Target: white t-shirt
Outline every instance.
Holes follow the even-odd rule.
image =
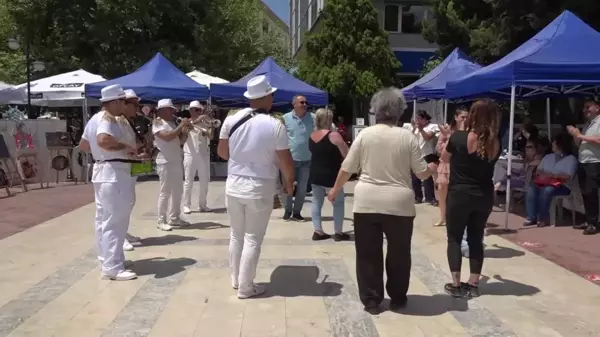
[[[204,155],[209,153],[208,149],[209,143],[209,139],[194,129],[190,132],[186,141],[183,147],[183,153],[186,155],[190,155],[195,156],[200,154]]]
[[[127,121],[120,122],[115,119],[111,120],[105,117],[106,111],[100,111],[91,118],[85,128],[82,138],[89,142],[92,155],[96,161],[93,168],[92,183],[108,183],[120,181],[130,180],[131,176],[130,171],[132,166],[128,163],[114,162],[105,162],[106,160],[115,159],[129,159],[127,150],[113,151],[108,151],[100,147],[97,142],[97,136],[101,134],[107,134],[112,136],[120,142],[124,143],[135,144],[135,136],[132,131],[128,131],[129,125],[123,124]]]
[[[434,132],[434,137],[426,141],[421,133],[417,127],[414,132],[419,142],[420,147],[423,155],[423,157],[431,154],[435,154],[436,152],[435,148],[437,143],[437,139],[440,132],[439,125],[432,123],[430,123],[422,129],[426,132]]]
[[[182,160],[182,154],[180,145],[180,141],[179,137],[175,137],[172,141],[166,141],[156,135],[161,131],[171,131],[175,129],[174,123],[158,119],[153,122],[152,131],[154,138],[154,146],[160,151],[157,156],[156,160],[156,164],[176,163],[180,163]]]
[[[287,132],[284,123],[271,115],[263,114],[257,114],[248,120],[237,129],[230,140],[229,133],[233,126],[253,110],[248,108],[226,118],[221,128],[220,139],[229,139],[228,177],[226,181],[226,195],[244,199],[253,199],[272,198],[276,193],[277,180],[279,173],[279,165],[276,151],[289,149]]]

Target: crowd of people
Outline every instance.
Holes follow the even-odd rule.
[[[271,113],[275,89],[264,75],[249,80],[244,94],[250,106],[226,117],[220,130],[217,154],[228,163],[228,174],[225,186],[226,205],[230,222],[229,258],[232,284],[240,300],[261,295],[267,289],[254,283],[261,247],[273,209],[273,199],[280,185],[286,197],[284,221],[305,221],[301,214],[310,178],[313,196],[312,208],[313,240],[347,241],[351,237],[343,231],[345,209],[344,184],[356,173],[359,178],[354,190],[353,214],[359,295],[366,311],[373,314],[380,312],[384,294],[384,234],[387,241],[385,267],[387,274],[386,290],[391,299],[390,308],[397,311],[406,305],[411,265],[411,243],[416,213],[415,204],[424,201],[437,206],[433,188],[436,182],[439,190],[441,219],[437,226],[446,226],[448,239],[447,254],[451,278],[443,290],[453,297],[476,297],[484,259],[483,236],[495,197],[494,167],[502,151],[501,136],[505,127],[500,125],[500,109],[493,100],[477,100],[470,108],[457,110],[450,125],[434,125],[426,111],[419,111],[410,127],[397,125],[407,106],[401,90],[390,88],[379,90],[371,99],[370,111],[376,123],[360,132],[349,148],[340,130],[333,127],[333,113],[327,109],[318,109],[314,114],[307,111],[307,98],[300,95],[293,98],[293,110],[279,119]],[[139,100],[133,91],[114,85],[102,89],[102,110],[88,122],[80,146],[96,158],[92,178],[96,196],[96,238],[103,277],[113,280],[129,280],[137,276],[126,268],[123,250],[135,197],[133,167],[148,156],[140,151],[129,118],[136,115]],[[553,138],[551,154],[541,156],[542,143],[529,131],[524,142],[527,172],[533,172],[526,182],[528,222],[547,224],[548,202],[554,196],[569,193],[569,182],[578,171],[580,181],[591,185],[583,187],[586,210],[586,234],[597,230],[600,139],[599,105],[592,102],[586,105],[586,115],[592,122],[582,133],[573,127]],[[202,117],[202,105],[191,102],[191,119],[183,118],[178,125],[173,124],[175,108],[170,99],[158,101],[157,116],[153,123],[154,144],[160,151],[156,161],[160,184],[158,203],[158,229],[165,230],[190,225],[180,218],[181,207],[188,214],[191,205],[189,189],[196,171],[206,170],[208,137],[193,126]],[[333,204],[334,233],[330,235],[322,228],[321,213],[325,197]],[[465,241],[469,250],[470,278],[461,283],[462,246]],[[571,153],[573,137],[580,142],[579,164]],[[207,187],[203,187],[200,194],[199,211],[207,211],[206,200]]]

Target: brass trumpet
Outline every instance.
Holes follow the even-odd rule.
[[[215,129],[218,129],[221,125],[221,121],[212,117],[208,115],[203,115],[198,118],[192,122],[192,128],[198,132],[202,135],[207,137],[212,138]],[[177,117],[176,122],[180,123],[182,119],[181,117]],[[189,128],[188,132],[192,130]]]

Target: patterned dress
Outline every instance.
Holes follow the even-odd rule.
[[[437,170],[437,175],[436,184],[443,184],[448,185],[449,183],[450,163],[445,161],[440,158],[439,164]],[[437,153],[441,154],[446,147],[449,140],[451,134],[446,135],[442,133],[440,133],[436,147]]]

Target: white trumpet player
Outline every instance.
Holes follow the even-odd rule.
[[[190,224],[180,218],[182,193],[183,187],[183,174],[181,144],[185,143],[187,139],[187,135],[191,127],[189,119],[183,118],[177,127],[173,121],[176,109],[170,99],[163,99],[158,102],[157,109],[157,118],[153,121],[152,132],[155,138],[153,143],[159,152],[156,158],[156,169],[159,176],[160,184],[160,193],[158,199],[158,220],[157,227],[164,231],[168,231],[172,230],[173,226],[182,227],[188,226]]]
[[[184,158],[183,163],[185,175],[183,189],[183,211],[186,215],[191,213],[191,196],[194,179],[197,172],[199,180],[198,212],[209,212],[210,210],[207,206],[207,202],[208,188],[210,180],[210,143],[212,134],[212,130],[204,129],[198,125],[206,125],[211,122],[212,118],[207,114],[205,109],[199,101],[192,101],[189,108],[192,125],[197,125],[190,130],[186,141],[183,147]]]

